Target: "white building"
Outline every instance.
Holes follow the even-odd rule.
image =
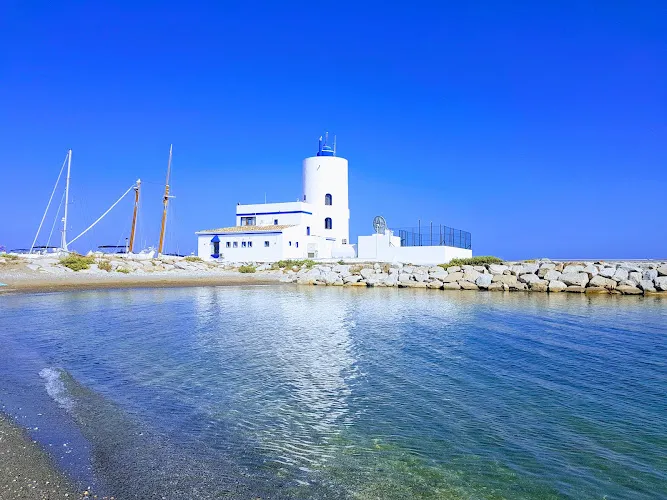
[[[360,260],[369,261],[407,263],[421,265],[435,265],[449,262],[452,258],[467,258],[472,257],[472,249],[443,244],[433,245],[418,245],[402,246],[401,237],[394,235],[392,231],[387,230],[383,233],[378,233],[367,236],[358,236],[358,256]]]
[[[355,256],[355,251],[349,240],[348,163],[346,159],[336,156],[335,143],[333,148],[320,138],[318,155],[304,159],[302,169],[302,201],[295,202],[236,205],[236,226],[196,232],[198,239],[198,256],[205,260],[273,262],[285,259],[351,258]]]

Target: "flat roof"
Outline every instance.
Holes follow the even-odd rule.
[[[248,225],[246,226],[237,226],[214,229],[198,231],[196,234],[222,234],[227,233],[231,234],[236,233],[244,233],[255,232],[257,233],[282,231],[284,229],[291,227],[295,227],[295,225],[272,225],[260,226]]]

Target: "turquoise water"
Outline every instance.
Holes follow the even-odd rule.
[[[257,286],[117,290],[0,296],[0,406],[22,424],[80,484],[120,498],[336,498],[643,499],[667,497],[667,301],[663,299],[566,295],[438,292],[419,290]]]

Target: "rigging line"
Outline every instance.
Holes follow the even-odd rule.
[[[63,190],[63,193],[58,209],[54,218],[54,220],[50,234],[48,239],[46,245],[47,248],[45,249],[48,253],[48,248],[55,226],[58,221],[58,215],[62,206],[65,197],[65,193]]]
[[[30,249],[29,253],[31,253],[34,247],[40,232],[47,213],[58,185],[68,158],[69,152],[64,161],[55,185],[52,192],[48,203],[39,226],[33,242]]]
[[[129,192],[133,190],[136,184],[133,184],[113,205],[85,230],[73,239],[68,242],[67,245],[72,243],[82,236],[93,227],[104,217],[126,196]]]

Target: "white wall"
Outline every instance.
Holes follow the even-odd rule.
[[[349,224],[350,214],[348,196],[348,162],[345,158],[330,156],[317,156],[308,158],[303,161],[303,193],[304,201],[313,207],[312,234],[336,239],[340,245],[344,239],[349,245]],[[325,220],[328,216],[332,219],[332,230],[325,229]],[[325,205],[325,194],[332,194],[332,205]]]
[[[375,234],[370,236],[360,236],[358,240],[358,259],[375,260],[383,262],[398,262],[425,265],[446,263],[455,258],[467,258],[472,257],[472,250],[446,246],[420,246],[400,247],[400,237]]]
[[[209,261],[219,260],[230,262],[244,262],[248,261],[271,262],[281,260],[283,249],[283,233],[271,233],[243,234],[229,233],[227,234],[217,234],[220,241],[219,251],[220,255],[219,259],[212,258],[211,253],[211,239],[216,235],[212,234],[198,235],[198,256],[204,260]],[[269,247],[265,247],[265,241],[269,241]],[[250,241],[253,246],[247,246]],[[247,244],[243,248],[243,242]],[[226,246],[229,241],[229,247]]]
[[[257,226],[273,225],[276,218],[279,225],[293,225],[304,224],[309,225],[311,220],[314,207],[307,203],[299,202],[286,202],[284,203],[250,204],[236,206],[236,225],[241,226],[241,217],[255,217]]]

